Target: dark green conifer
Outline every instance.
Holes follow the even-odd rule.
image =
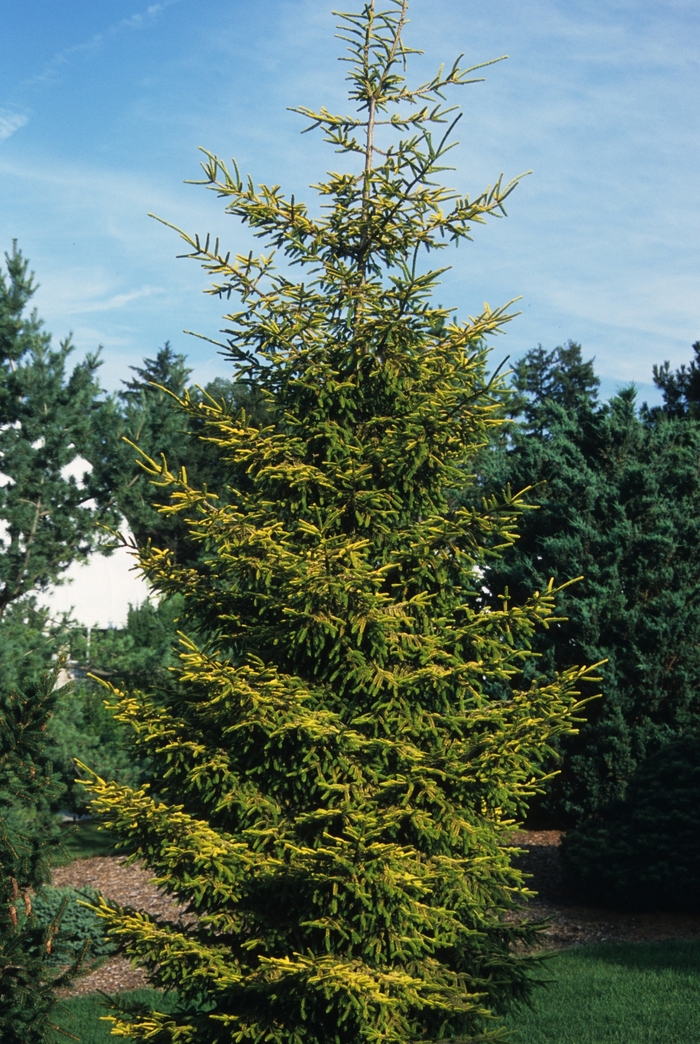
[[[33,913],[33,892],[50,879],[50,858],[61,842],[48,810],[59,788],[45,755],[46,725],[54,706],[62,691],[54,687],[58,675],[55,671],[21,693],[17,691],[0,701],[0,1040],[5,1044],[42,1044],[55,1038],[56,990],[67,983],[80,967],[80,954],[69,968],[58,969],[51,963],[51,955],[60,926],[61,909],[50,923],[39,923]]]
[[[159,511],[169,500],[170,490],[153,486],[134,456],[133,443],[151,458],[175,459],[186,469],[191,481],[201,487],[217,481],[219,464],[217,451],[202,439],[188,437],[201,433],[201,419],[188,414],[177,407],[177,398],[186,392],[191,399],[200,400],[203,396],[245,407],[254,419],[260,414],[260,396],[245,383],[216,378],[202,390],[189,384],[191,373],[184,355],[176,353],[167,341],[154,358],[144,358],[142,366],[130,367],[136,375],[124,383],[124,388],[105,403],[99,425],[93,426],[89,458],[94,467],[93,482],[108,491],[107,502],[117,506],[138,544],[144,546],[149,540],[160,549],[167,547],[181,564],[196,561],[199,549],[192,543],[184,519]]]
[[[589,703],[580,733],[562,739],[563,770],[552,782],[544,807],[562,826],[597,813],[621,797],[639,765],[669,739],[695,727],[700,711],[700,607],[697,596],[700,577],[700,424],[690,416],[638,409],[634,388],[624,389],[607,403],[599,403],[592,361],[583,362],[579,345],[571,344],[548,353],[535,348],[513,370],[516,424],[481,457],[478,494],[492,495],[509,485],[516,490],[532,485],[526,499],[538,509],[524,513],[516,546],[489,566],[487,584],[498,606],[497,594],[506,587],[516,602],[554,577],[558,585],[582,578],[564,590],[558,604],[563,618],[535,638],[535,649],[541,654],[535,669],[551,676],[579,662],[607,661],[601,669],[602,698]]]
[[[653,365],[653,381],[662,391],[664,400],[663,411],[671,417],[687,417],[696,420],[700,420],[700,340],[692,345],[694,357],[687,366],[683,363],[676,371],[672,371],[668,359],[661,366]]]
[[[576,829],[567,833],[563,845],[563,861],[570,888],[579,897],[595,903],[620,909],[700,913],[700,745],[696,731],[675,738],[660,747],[642,763],[630,779],[624,798],[612,803],[600,814],[585,821]]]
[[[547,772],[553,739],[571,730],[581,670],[520,685],[533,633],[552,618],[553,592],[550,585],[518,605],[485,606],[482,573],[487,560],[514,537],[518,503],[494,498],[478,509],[460,507],[455,499],[494,420],[497,385],[486,382],[483,338],[509,319],[503,308],[462,323],[430,301],[442,269],[422,269],[424,254],[467,238],[471,225],[501,211],[512,186],[500,182],[472,201],[440,186],[455,113],[441,101],[449,88],[472,81],[457,64],[414,89],[404,79],[406,1],[341,17],[355,117],[299,109],[350,162],[317,187],[323,209],[317,215],[276,187],[256,186],[208,155],[205,183],[226,200],[227,213],[245,222],[287,261],[281,272],[268,256],[229,256],[210,241],[184,235],[193,255],[217,278],[213,293],[240,299],[240,310],[227,317],[230,354],[268,400],[274,420],[262,428],[225,404],[181,398],[182,408],[204,425],[204,436],[218,451],[223,500],[154,460],[148,465],[156,482],[170,486],[169,512],[180,513],[201,550],[195,565],[183,565],[167,550],[143,549],[140,566],[158,591],[181,594],[208,638],[185,643],[172,693],[158,704],[144,695],[118,696],[118,717],[133,724],[137,744],[152,757],[157,775],[149,792],[92,779],[96,807],[133,857],[143,859],[165,888],[187,904],[195,919],[175,926],[129,910],[103,909],[116,937],[161,987],[178,992],[180,1011],[124,1010],[115,1029],[138,1041],[265,1042],[276,1044],[406,1044],[416,1041],[503,1039],[495,1015],[529,996],[538,964],[521,946],[537,940],[535,926],[523,922],[524,881],[511,862],[508,832]]]

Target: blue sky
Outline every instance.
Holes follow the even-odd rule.
[[[191,231],[216,233],[235,251],[251,242],[210,193],[182,182],[198,175],[198,145],[238,160],[243,171],[309,199],[308,184],[339,163],[319,136],[299,135],[303,122],[285,108],[299,103],[347,110],[334,20],[327,0],[165,0],[140,7],[137,0],[24,0],[23,4],[3,4],[0,16],[0,248],[17,238],[42,283],[35,302],[55,337],[72,330],[79,354],[104,344],[103,383],[115,388],[129,367],[167,340],[188,354],[200,382],[228,369],[212,348],[181,333],[186,328],[217,337],[222,307],[202,293],[207,281],[194,262],[175,259],[181,247],[175,234],[146,217],[149,210]],[[638,382],[642,398],[654,398],[650,367],[668,357],[675,366],[691,357],[691,343],[700,337],[700,144],[700,7],[689,0],[530,0],[413,0],[407,40],[427,53],[414,64],[419,77],[463,50],[470,64],[508,53],[510,59],[486,70],[486,82],[456,92],[465,111],[451,182],[463,191],[478,192],[504,171],[507,177],[532,169],[511,199],[508,218],[476,229],[474,242],[454,253],[438,299],[465,315],[521,295],[522,314],[494,344],[495,356],[517,356],[540,341],[547,349],[572,337],[595,359],[607,394],[628,381]]]

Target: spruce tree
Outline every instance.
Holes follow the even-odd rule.
[[[354,117],[298,109],[350,163],[318,186],[320,215],[276,187],[256,186],[207,153],[204,182],[226,200],[228,213],[246,223],[287,261],[275,271],[271,256],[228,256],[209,240],[183,235],[192,253],[217,278],[213,293],[239,298],[240,309],[227,317],[230,355],[268,400],[273,421],[262,428],[220,402],[180,400],[219,454],[223,501],[157,460],[147,464],[155,481],[170,486],[169,512],[181,514],[202,553],[192,567],[151,546],[140,551],[140,567],[158,591],[181,594],[207,638],[185,638],[175,686],[164,703],[116,693],[118,712],[156,768],[153,786],[135,790],[91,777],[95,806],[132,858],[142,860],[195,917],[176,925],[104,904],[101,910],[129,956],[148,969],[155,985],[177,991],[180,1007],[173,1015],[140,1007],[120,1012],[114,1030],[135,1040],[301,1044],[502,1039],[496,1015],[529,996],[539,965],[523,945],[537,941],[536,926],[525,922],[523,876],[511,865],[510,830],[548,770],[553,740],[572,729],[581,669],[552,680],[519,684],[533,634],[553,613],[552,585],[518,605],[484,606],[483,565],[514,538],[518,502],[494,498],[477,510],[459,507],[456,496],[495,417],[496,384],[486,381],[484,337],[508,321],[503,308],[462,323],[430,301],[442,269],[420,267],[424,254],[466,238],[472,225],[500,212],[513,185],[497,184],[472,201],[439,184],[456,118],[442,96],[472,76],[457,63],[416,88],[404,79],[406,1],[341,17]]]

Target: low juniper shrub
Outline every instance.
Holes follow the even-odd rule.
[[[88,886],[82,888],[46,886],[33,897],[32,904],[34,914],[38,927],[45,929],[53,922],[66,900],[51,954],[51,964],[64,964],[71,960],[75,952],[81,950],[88,941],[87,960],[106,957],[115,951],[115,944],[108,939],[103,922],[86,903],[96,903],[99,892]]]

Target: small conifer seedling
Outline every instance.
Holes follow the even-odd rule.
[[[479,510],[461,507],[457,495],[496,415],[498,383],[486,379],[484,338],[508,321],[505,308],[462,322],[430,301],[443,269],[421,267],[427,254],[467,238],[472,225],[500,212],[514,184],[497,184],[473,200],[440,184],[456,116],[442,96],[474,78],[457,63],[414,88],[404,79],[406,0],[387,0],[386,8],[341,16],[353,117],[298,109],[349,162],[316,188],[321,205],[316,213],[275,187],[257,186],[207,153],[204,182],[285,261],[275,269],[272,254],[235,256],[183,232],[189,251],[216,279],[212,293],[241,302],[228,318],[228,350],[244,378],[265,396],[267,421],[256,423],[220,402],[180,398],[220,457],[221,500],[163,462],[145,461],[156,482],[171,486],[170,512],[180,512],[202,550],[194,566],[178,563],[167,549],[142,548],[140,567],[158,591],[184,597],[183,648],[172,691],[162,699],[116,693],[119,718],[132,724],[137,745],[153,760],[155,783],[138,791],[90,777],[95,806],[131,857],[142,860],[192,915],[177,924],[103,904],[114,936],[160,987],[178,992],[175,1013],[133,1007],[115,1016],[114,1031],[135,1040],[195,1044],[398,1044],[502,1039],[497,1015],[529,995],[539,967],[525,945],[537,941],[537,927],[523,922],[523,877],[513,866],[508,831],[547,772],[554,739],[573,728],[581,670],[518,687],[532,634],[553,617],[553,589],[538,592],[525,605],[486,609],[482,590],[489,557],[514,540],[519,498],[493,498]]]

